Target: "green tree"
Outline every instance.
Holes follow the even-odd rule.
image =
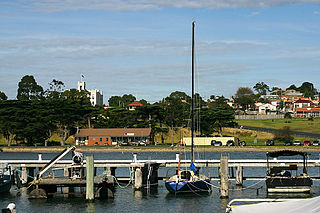
[[[123,106],[122,99],[120,96],[111,96],[108,101],[110,107],[121,107]]]
[[[269,86],[263,82],[259,82],[253,87],[255,91],[256,91],[260,94],[262,95],[266,95],[269,90],[270,92]]]
[[[176,92],[172,92],[169,96],[170,98],[178,100],[188,102],[186,103],[191,103],[191,97],[189,96],[184,92],[178,91],[174,91]],[[199,97],[199,94],[198,95]]]
[[[17,98],[19,100],[39,100],[43,98],[43,88],[39,85],[38,85],[33,76],[25,75],[21,80],[18,85],[18,89]]]
[[[74,89],[69,89],[71,90],[67,90],[62,93],[62,97],[72,101],[74,101],[78,102],[82,105],[91,105],[89,95],[90,97],[90,93],[88,91],[84,90],[78,91],[80,90]]]
[[[134,95],[128,94],[130,95],[126,94],[124,95],[123,95],[121,99],[123,104],[123,108],[124,106],[125,108],[129,106],[128,105],[136,100],[136,97],[132,96]]]
[[[149,105],[149,104],[145,99],[141,99],[139,102],[143,105],[146,106],[144,105]]]
[[[203,109],[201,115],[201,130],[203,135],[207,136],[211,135],[214,130],[218,132],[221,136],[223,136],[222,132],[222,128],[227,126],[231,126],[234,122],[234,115],[235,113],[233,108],[226,104],[221,104],[214,107]]]
[[[298,91],[299,91],[304,94],[305,97],[309,97],[314,98],[314,94],[315,95],[318,93],[316,89],[315,89],[313,84],[309,82],[304,82],[298,89],[297,87]]]
[[[283,128],[278,131],[274,134],[274,140],[283,141],[281,142],[293,140],[294,137],[292,136],[292,132],[289,126],[284,126]]]
[[[0,91],[0,100],[7,100],[8,97],[7,97],[5,93]]]
[[[251,89],[247,87],[239,87],[235,95],[235,102],[240,105],[241,105],[243,111],[247,110],[249,107],[253,107],[255,103],[256,97]]]
[[[49,89],[46,90],[46,97],[48,98],[57,99],[61,98],[64,91],[64,83],[61,81],[53,79],[52,82],[49,83]]]

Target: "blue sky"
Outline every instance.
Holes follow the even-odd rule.
[[[211,95],[223,95],[227,97],[234,95],[238,87],[252,87],[261,80],[271,87],[276,86],[284,89],[293,84],[299,86],[306,81],[313,83],[316,88],[320,90],[320,0],[201,0],[197,1],[185,0],[67,0],[0,0],[0,88],[11,100],[16,97],[18,83],[24,75],[33,75],[38,83],[47,90],[48,83],[55,79],[64,82],[66,89],[75,88],[83,73],[88,89],[99,89],[103,91],[106,105],[110,96],[128,94],[133,94],[139,99],[145,99],[152,103],[160,100],[174,91],[183,91],[190,94],[190,71],[191,21],[196,20],[196,54],[197,90],[206,100]]]

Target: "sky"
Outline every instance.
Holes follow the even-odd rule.
[[[111,96],[121,96],[125,94],[133,94],[138,100],[144,99],[151,103],[156,102],[176,91],[183,91],[190,95],[191,91],[191,23],[195,20],[195,43],[196,91],[206,100],[212,95],[228,97],[235,94],[239,87],[252,87],[259,82],[264,82],[270,87],[288,88],[292,84],[299,86],[304,82],[311,82],[319,90],[320,84],[320,0],[166,0],[0,0],[0,91],[4,92],[10,100],[16,98],[19,80],[26,75],[33,75],[39,85],[46,89],[53,79],[62,81],[65,85],[65,89],[76,88],[83,74],[87,89],[98,89],[103,91],[105,105]]]

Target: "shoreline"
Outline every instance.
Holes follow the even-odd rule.
[[[320,147],[269,147],[271,146],[265,147],[253,147],[247,146],[249,147],[199,147],[195,148],[195,152],[253,152],[263,152],[283,150],[292,150],[306,152],[320,152]],[[186,152],[190,151],[190,146],[185,149],[181,147],[167,148],[109,148],[93,148],[77,147],[76,149],[77,151],[86,152],[138,152],[182,152],[186,151]],[[30,148],[26,147],[19,147],[12,148],[4,147],[0,148],[1,152],[46,152],[50,153],[61,152],[66,148],[60,147],[51,147],[53,148],[45,147]]]

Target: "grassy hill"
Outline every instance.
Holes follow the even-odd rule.
[[[316,133],[320,133],[320,118],[315,118],[311,120],[304,118],[295,118],[291,119],[272,119],[258,120],[254,119],[242,120],[236,120],[236,121],[239,125],[248,126],[258,127],[269,128],[280,129],[284,127],[285,126],[289,126],[291,130],[295,131],[299,131]]]

